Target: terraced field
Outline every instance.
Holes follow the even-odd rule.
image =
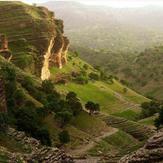
[[[89,151],[89,155],[93,156],[97,156],[101,157],[101,161],[110,162],[116,162],[124,155],[128,153],[133,151],[138,148],[142,145],[142,143],[130,135],[120,130],[119,131],[112,135],[105,138]]]
[[[104,118],[106,122],[109,126],[114,126],[112,127],[118,128],[127,133],[131,135],[135,138],[141,141],[145,140],[151,136],[154,132],[152,129],[142,124],[132,121],[122,118],[114,116],[108,116]]]

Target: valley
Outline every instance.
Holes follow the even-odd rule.
[[[59,19],[53,12],[44,7],[37,6],[36,4],[29,5],[22,2],[0,1],[0,89],[0,162],[5,163],[14,161],[14,163],[33,163],[37,162],[44,163],[86,163],[119,162],[122,158],[144,146],[147,140],[156,133],[156,120],[158,120],[160,126],[162,122],[160,119],[162,103],[156,102],[134,90],[116,77],[116,76],[96,67],[80,58],[80,54],[71,47],[71,40],[64,31],[64,21]],[[137,56],[137,64],[144,64],[145,58],[139,60],[139,57],[146,57],[142,54],[141,56]],[[147,108],[152,106],[155,110],[151,113]],[[159,154],[157,159],[162,158]]]
[[[163,60],[162,53],[163,31],[161,19],[163,18],[162,6],[146,6],[138,8],[114,8],[105,6],[92,6],[76,2],[58,1],[56,2],[47,2],[40,5],[45,6],[55,12],[58,17],[63,19],[65,23],[65,32],[69,37],[71,41],[71,45],[70,48],[78,52],[81,58],[85,60],[92,65],[100,68],[110,75],[117,76],[121,80],[125,81],[129,87],[148,97],[162,100],[163,96],[162,81],[162,60]]]

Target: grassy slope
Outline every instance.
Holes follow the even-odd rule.
[[[101,81],[91,82],[85,85],[81,85],[71,82],[66,85],[56,85],[57,89],[63,92],[72,91],[76,92],[83,102],[84,103],[90,100],[100,103],[102,112],[107,113],[114,113],[120,112],[131,109],[135,112],[139,112],[139,108],[135,107],[134,104],[139,104],[147,99],[143,97],[129,89],[126,94],[123,91],[124,86],[114,80],[114,84],[109,84]],[[74,118],[69,126],[67,126],[67,130],[70,132],[71,138],[71,142],[66,146],[69,148],[73,148],[86,142],[91,139],[91,137],[100,135],[103,131],[109,131],[110,128],[99,118],[90,116],[86,113],[82,112],[80,115]],[[96,72],[96,70],[85,62],[77,57],[72,57],[64,68],[60,70],[56,68],[52,68],[51,71],[53,74],[52,79],[59,73],[70,73],[73,71],[80,71],[86,63],[88,66],[87,72]],[[16,70],[17,78],[19,79],[18,84],[19,85],[21,80],[24,80],[25,77],[30,77],[35,85],[40,86],[41,82],[38,78],[27,73],[26,73],[12,64],[7,62],[2,58],[0,56],[0,65],[6,64]],[[46,125],[47,125],[50,132],[50,135],[55,144],[58,140],[58,134],[60,130],[53,116],[49,115],[45,120]],[[19,151],[22,147],[11,139],[5,139],[1,137],[2,142],[7,140],[9,142],[5,144],[3,142],[2,145],[7,147],[14,151]],[[33,102],[38,106],[41,106],[41,103],[34,98],[30,93],[20,86],[21,89],[23,89],[27,99]],[[39,18],[34,14],[37,14],[32,12],[33,17]],[[16,48],[19,47],[16,45],[12,45]],[[120,133],[118,137],[123,137]],[[11,50],[14,49],[11,45]],[[127,139],[129,137],[123,136]],[[111,144],[112,147],[116,145]],[[22,51],[25,52],[23,48]]]
[[[93,148],[89,151],[89,154],[94,156],[99,155],[107,154],[110,155],[120,156],[126,154],[124,153],[130,152],[137,148],[141,143],[136,139],[134,138],[130,135],[120,130],[118,132],[110,136],[105,138]]]
[[[84,85],[77,84],[73,82],[70,82],[65,85],[56,85],[57,88],[60,92],[65,93],[69,91],[73,91],[77,93],[83,103],[85,103],[90,100],[97,102],[101,105],[101,110],[106,113],[111,113],[120,112],[126,110],[131,109],[135,111],[139,111],[138,107],[136,107],[136,105],[148,100],[144,97],[140,95],[128,88],[128,90],[126,93],[122,90],[126,87],[121,84],[117,81],[115,79],[113,84],[110,84],[106,82],[100,81],[89,81],[89,83]],[[52,74],[52,79],[54,79],[57,74],[68,73],[79,71],[83,69],[83,65],[87,64],[88,68],[87,72],[96,72],[96,70],[92,67],[77,57],[72,57],[72,58],[64,68],[60,70],[53,68],[51,70]]]
[[[142,141],[143,140],[145,140],[153,134],[153,130],[152,132],[151,129],[144,125],[130,120],[125,119],[125,118],[113,116],[108,116],[104,118],[107,124],[113,127],[118,128],[121,130],[122,130],[127,133],[133,136],[133,137]]]
[[[155,115],[141,120],[138,122],[145,125],[154,126],[154,122],[157,117],[157,115]]]
[[[142,142],[140,142],[136,139],[140,136],[140,140],[144,140],[150,135],[144,126],[132,121],[136,121],[139,115],[140,111],[139,104],[145,101],[148,101],[148,99],[135,92],[128,88],[127,87],[127,92],[123,92],[125,87],[115,79],[113,85],[107,82],[99,81],[89,81],[89,83],[84,85],[77,84],[72,81],[68,82],[66,85],[61,84],[57,84],[56,87],[58,90],[64,94],[69,91],[73,91],[77,93],[81,100],[82,100],[83,104],[90,100],[100,103],[102,113],[109,114],[114,114],[116,120],[118,123],[117,117],[121,117],[130,120],[125,122],[122,126],[118,125],[117,126],[111,125],[120,129],[120,131],[112,136],[107,138],[103,140],[99,143],[93,148],[88,153],[92,155],[98,155],[100,150],[104,154],[115,154],[122,155],[130,151],[130,152],[142,145]],[[94,136],[101,131],[104,131],[106,126],[99,121],[93,117],[91,117],[81,114],[80,116],[76,117],[72,123],[75,127],[75,129],[79,129],[90,135]],[[69,74],[74,71],[81,71],[83,68],[83,64],[87,64],[77,57],[72,57],[64,68],[60,70],[53,68],[51,69],[52,75],[52,79],[54,79],[56,75],[60,74],[65,73]],[[88,65],[88,72],[97,72],[94,68]],[[76,141],[76,145],[81,143],[80,141]],[[84,135],[83,140],[87,138],[87,135]],[[120,147],[119,144],[123,144]],[[125,146],[126,150],[123,150]],[[72,149],[74,147],[71,145]],[[104,127],[104,129],[101,128]]]
[[[105,111],[105,113],[110,113],[128,110],[128,104],[122,100],[116,97],[114,91],[118,91],[123,95],[124,93],[119,91],[121,90],[120,89],[116,90],[116,82],[112,85],[99,81],[97,82],[90,82],[89,84],[85,85],[80,85],[73,83],[72,82],[65,86],[66,85],[57,85],[58,89],[64,88],[71,91],[74,89],[78,91],[77,93],[84,103],[87,100],[95,100],[96,103],[98,99],[102,106],[102,111]],[[73,149],[86,143],[88,143],[88,140],[91,140],[93,136],[98,136],[102,133],[110,130],[110,127],[105,124],[100,118],[96,117],[89,116],[87,113],[82,112],[81,114],[73,119],[70,125],[69,124],[66,128],[70,133],[71,138],[71,142],[66,145],[67,149]],[[58,126],[53,116],[51,115],[45,119],[45,122],[50,132],[50,135],[55,145],[58,141],[58,133],[61,131]],[[40,85],[40,80],[36,77],[30,75],[30,74],[26,73],[18,68],[12,64],[7,62],[2,58],[0,56],[0,65],[6,64],[10,66],[16,70],[16,73],[19,80],[26,77],[30,77],[35,85]],[[17,150],[21,149],[21,146],[9,140],[5,147],[9,147],[13,150]],[[129,90],[123,97],[129,101],[134,103],[135,101],[130,100],[133,98],[126,98],[129,96],[134,95],[135,97],[135,93],[133,94]],[[117,148],[115,147],[111,144],[105,142],[105,139],[104,141],[105,146],[106,144],[106,149],[110,147],[110,150],[117,151]],[[25,94],[26,92],[26,97],[30,97],[30,99],[34,100],[34,96],[33,98],[28,92],[24,90]],[[147,100],[143,97],[138,95],[136,98],[139,99],[140,97],[140,101]],[[82,61],[77,58],[73,58],[77,61],[75,62],[80,61],[83,65]],[[91,66],[88,71],[95,71]],[[74,86],[74,88],[72,87],[71,89],[70,85]],[[135,112],[135,107],[133,110],[134,114]],[[77,69],[78,65],[77,64],[75,69]],[[40,103],[37,100],[36,104]],[[64,72],[64,69],[60,70]],[[123,89],[123,86],[121,86],[121,89]],[[107,106],[109,106],[109,110],[108,108]],[[125,136],[126,138],[127,140],[127,136]],[[12,144],[12,146],[9,145]],[[120,83],[119,86],[120,88]],[[118,151],[119,153],[119,148]]]

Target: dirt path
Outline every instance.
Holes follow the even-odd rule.
[[[93,138],[88,144],[83,145],[76,149],[69,151],[69,153],[73,156],[83,156],[88,151],[101,141],[103,139],[106,137],[107,137],[114,134],[119,130],[115,128],[113,128],[112,131],[106,132],[102,135],[98,137]]]

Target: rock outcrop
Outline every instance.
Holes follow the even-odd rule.
[[[0,55],[2,56],[9,61],[11,60],[12,56],[12,55],[8,47],[8,40],[6,36],[2,34],[1,36],[0,34]]]
[[[12,154],[9,153],[11,158],[21,158],[24,162],[31,163],[39,162],[42,163],[74,163],[74,162],[71,156],[66,155],[66,154],[64,151],[57,148],[49,147],[41,145],[39,141],[33,138],[29,137],[26,136],[24,132],[16,131],[15,129],[11,128],[10,127],[6,133],[20,143],[25,145],[23,146],[30,146],[31,150],[31,153],[27,154],[22,154],[18,153]]]
[[[9,47],[13,55],[13,57],[11,61],[19,67],[38,76],[40,76],[42,80],[49,79],[50,75],[50,66],[56,66],[60,69],[67,62],[67,58],[66,58],[69,45],[69,41],[67,37],[64,36],[64,30],[63,21],[56,19],[54,13],[50,11],[44,7],[40,7],[32,6],[19,2],[12,2],[2,1],[0,7],[0,32],[8,37]],[[6,38],[3,45],[2,43],[2,48],[8,48]],[[11,14],[14,12],[16,14]]]
[[[3,51],[8,50],[8,41],[5,35],[1,35],[0,37],[1,41],[1,47],[0,51]]]
[[[67,37],[63,37],[64,41],[64,44],[62,52],[62,63],[63,65],[67,63],[67,55],[70,43],[68,38]]]
[[[140,149],[135,152],[134,151],[131,155],[127,155],[122,158],[119,162],[120,163],[156,163],[163,162],[163,130],[160,131],[152,137],[149,139],[148,140],[146,144]]]

